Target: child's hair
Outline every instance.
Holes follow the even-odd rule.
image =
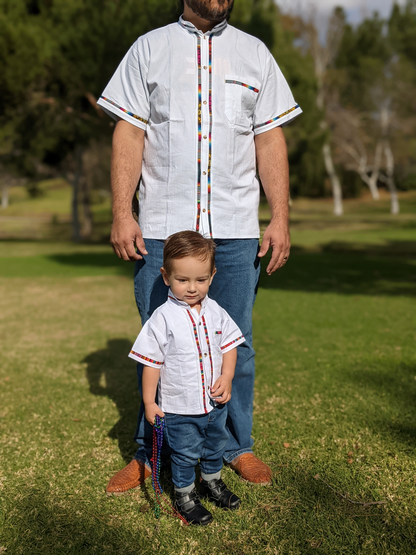
[[[193,231],[182,231],[174,234],[167,238],[165,242],[163,254],[163,266],[167,274],[171,275],[173,268],[173,261],[190,256],[203,261],[210,260],[210,265],[211,273],[213,273],[215,266],[215,244],[213,240],[203,237],[200,233]]]

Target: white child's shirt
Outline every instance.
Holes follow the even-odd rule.
[[[241,331],[225,310],[212,299],[205,297],[202,302],[200,313],[185,302],[176,299],[169,289],[168,300],[155,311],[143,327],[132,348],[129,357],[148,366],[160,369],[160,378],[158,388],[158,404],[162,411],[176,414],[197,415],[211,412],[213,408],[210,389],[221,374],[223,354],[229,351],[245,341]]]

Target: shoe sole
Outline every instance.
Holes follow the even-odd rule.
[[[241,505],[241,500],[240,502],[237,506],[233,507],[224,506],[220,504],[214,499],[212,499],[207,496],[202,496],[202,498],[207,500],[219,508],[227,510],[237,510]]]
[[[264,482],[253,482],[244,478],[240,475],[238,475],[241,481],[257,486],[267,486],[272,485],[272,481]]]
[[[131,491],[141,487],[139,486],[143,484],[138,484],[138,485],[127,489],[123,491],[116,491],[112,492],[106,491],[106,495],[110,497],[112,496],[116,496],[116,497],[125,495],[126,494]]]

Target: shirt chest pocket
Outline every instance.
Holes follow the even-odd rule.
[[[241,77],[230,75],[225,75],[225,114],[230,123],[234,125],[241,125],[245,127],[251,126],[254,112],[259,92],[259,88],[255,83]]]

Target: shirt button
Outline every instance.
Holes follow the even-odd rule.
[[[203,66],[203,69],[206,70],[207,68],[207,66]]]
[[[207,355],[207,353],[204,353],[205,358]]]
[[[207,136],[205,135],[202,137],[205,139],[207,139]]]
[[[205,207],[202,211],[205,213],[206,211]]]
[[[208,173],[205,171],[203,171],[203,175],[206,175]]]
[[[207,101],[204,101],[203,104],[206,105],[207,103]]]

